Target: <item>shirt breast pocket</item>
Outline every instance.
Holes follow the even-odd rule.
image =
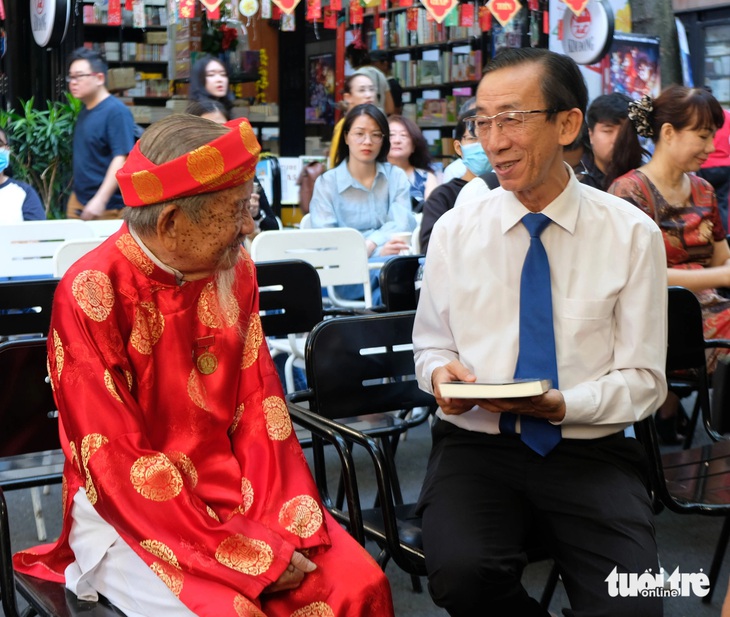
[[[604,367],[610,364],[614,346],[615,330],[613,315],[615,299],[610,298],[601,300],[585,299],[564,299],[559,310],[559,326],[560,332],[558,341],[562,341],[561,366],[574,374],[585,374],[586,367]]]

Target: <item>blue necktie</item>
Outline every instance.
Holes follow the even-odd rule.
[[[520,288],[519,351],[514,377],[526,379],[551,379],[553,388],[559,388],[553,322],[550,268],[546,252],[539,236],[552,221],[541,213],[530,213],[521,218],[530,235],[530,246],[526,255],[522,270]],[[561,429],[544,419],[521,415],[521,440],[529,447],[543,456],[547,455],[561,440]],[[504,433],[515,433],[516,414],[502,413],[500,417],[500,430]]]

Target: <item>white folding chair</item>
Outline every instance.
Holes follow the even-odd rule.
[[[66,240],[95,237],[93,230],[85,221],[64,219],[65,220],[33,221],[0,226],[0,277],[53,277],[53,257],[58,247]]]
[[[53,256],[53,274],[55,278],[60,278],[64,275],[71,265],[84,255],[101,244],[106,238],[96,237],[95,238],[67,240],[59,245]]]
[[[117,232],[121,227],[123,223],[123,219],[101,219],[99,220],[95,220],[87,221],[86,224],[91,227],[96,237],[106,238]]]
[[[311,229],[312,227],[311,221],[311,217],[310,213],[305,213],[302,217],[299,224],[299,228],[302,229]]]
[[[337,307],[360,309],[372,306],[372,292],[368,262],[367,250],[363,236],[357,230],[350,228],[327,228],[323,229],[275,230],[263,232],[255,237],[251,246],[251,255],[254,261],[274,261],[286,259],[300,259],[313,265],[319,274],[321,285],[327,289],[330,301]],[[351,284],[362,285],[364,289],[364,300],[349,300],[339,297],[335,290],[335,286]]]

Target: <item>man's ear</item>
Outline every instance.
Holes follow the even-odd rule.
[[[462,151],[461,144],[459,140],[454,140],[453,145],[455,153],[460,157],[458,158],[462,158]]]
[[[576,139],[582,128],[583,120],[583,113],[577,108],[573,108],[563,112],[558,112],[558,121],[560,124],[560,132],[559,141],[560,145],[565,146],[570,145]]]
[[[181,218],[184,216],[181,210],[175,203],[165,205],[157,220],[156,232],[158,241],[161,242],[165,249],[172,252],[176,249],[180,231]]]

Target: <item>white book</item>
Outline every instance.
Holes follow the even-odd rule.
[[[551,379],[517,379],[506,382],[469,382],[455,381],[440,384],[440,393],[443,398],[483,399],[513,398],[537,396],[546,393],[552,386]]]

